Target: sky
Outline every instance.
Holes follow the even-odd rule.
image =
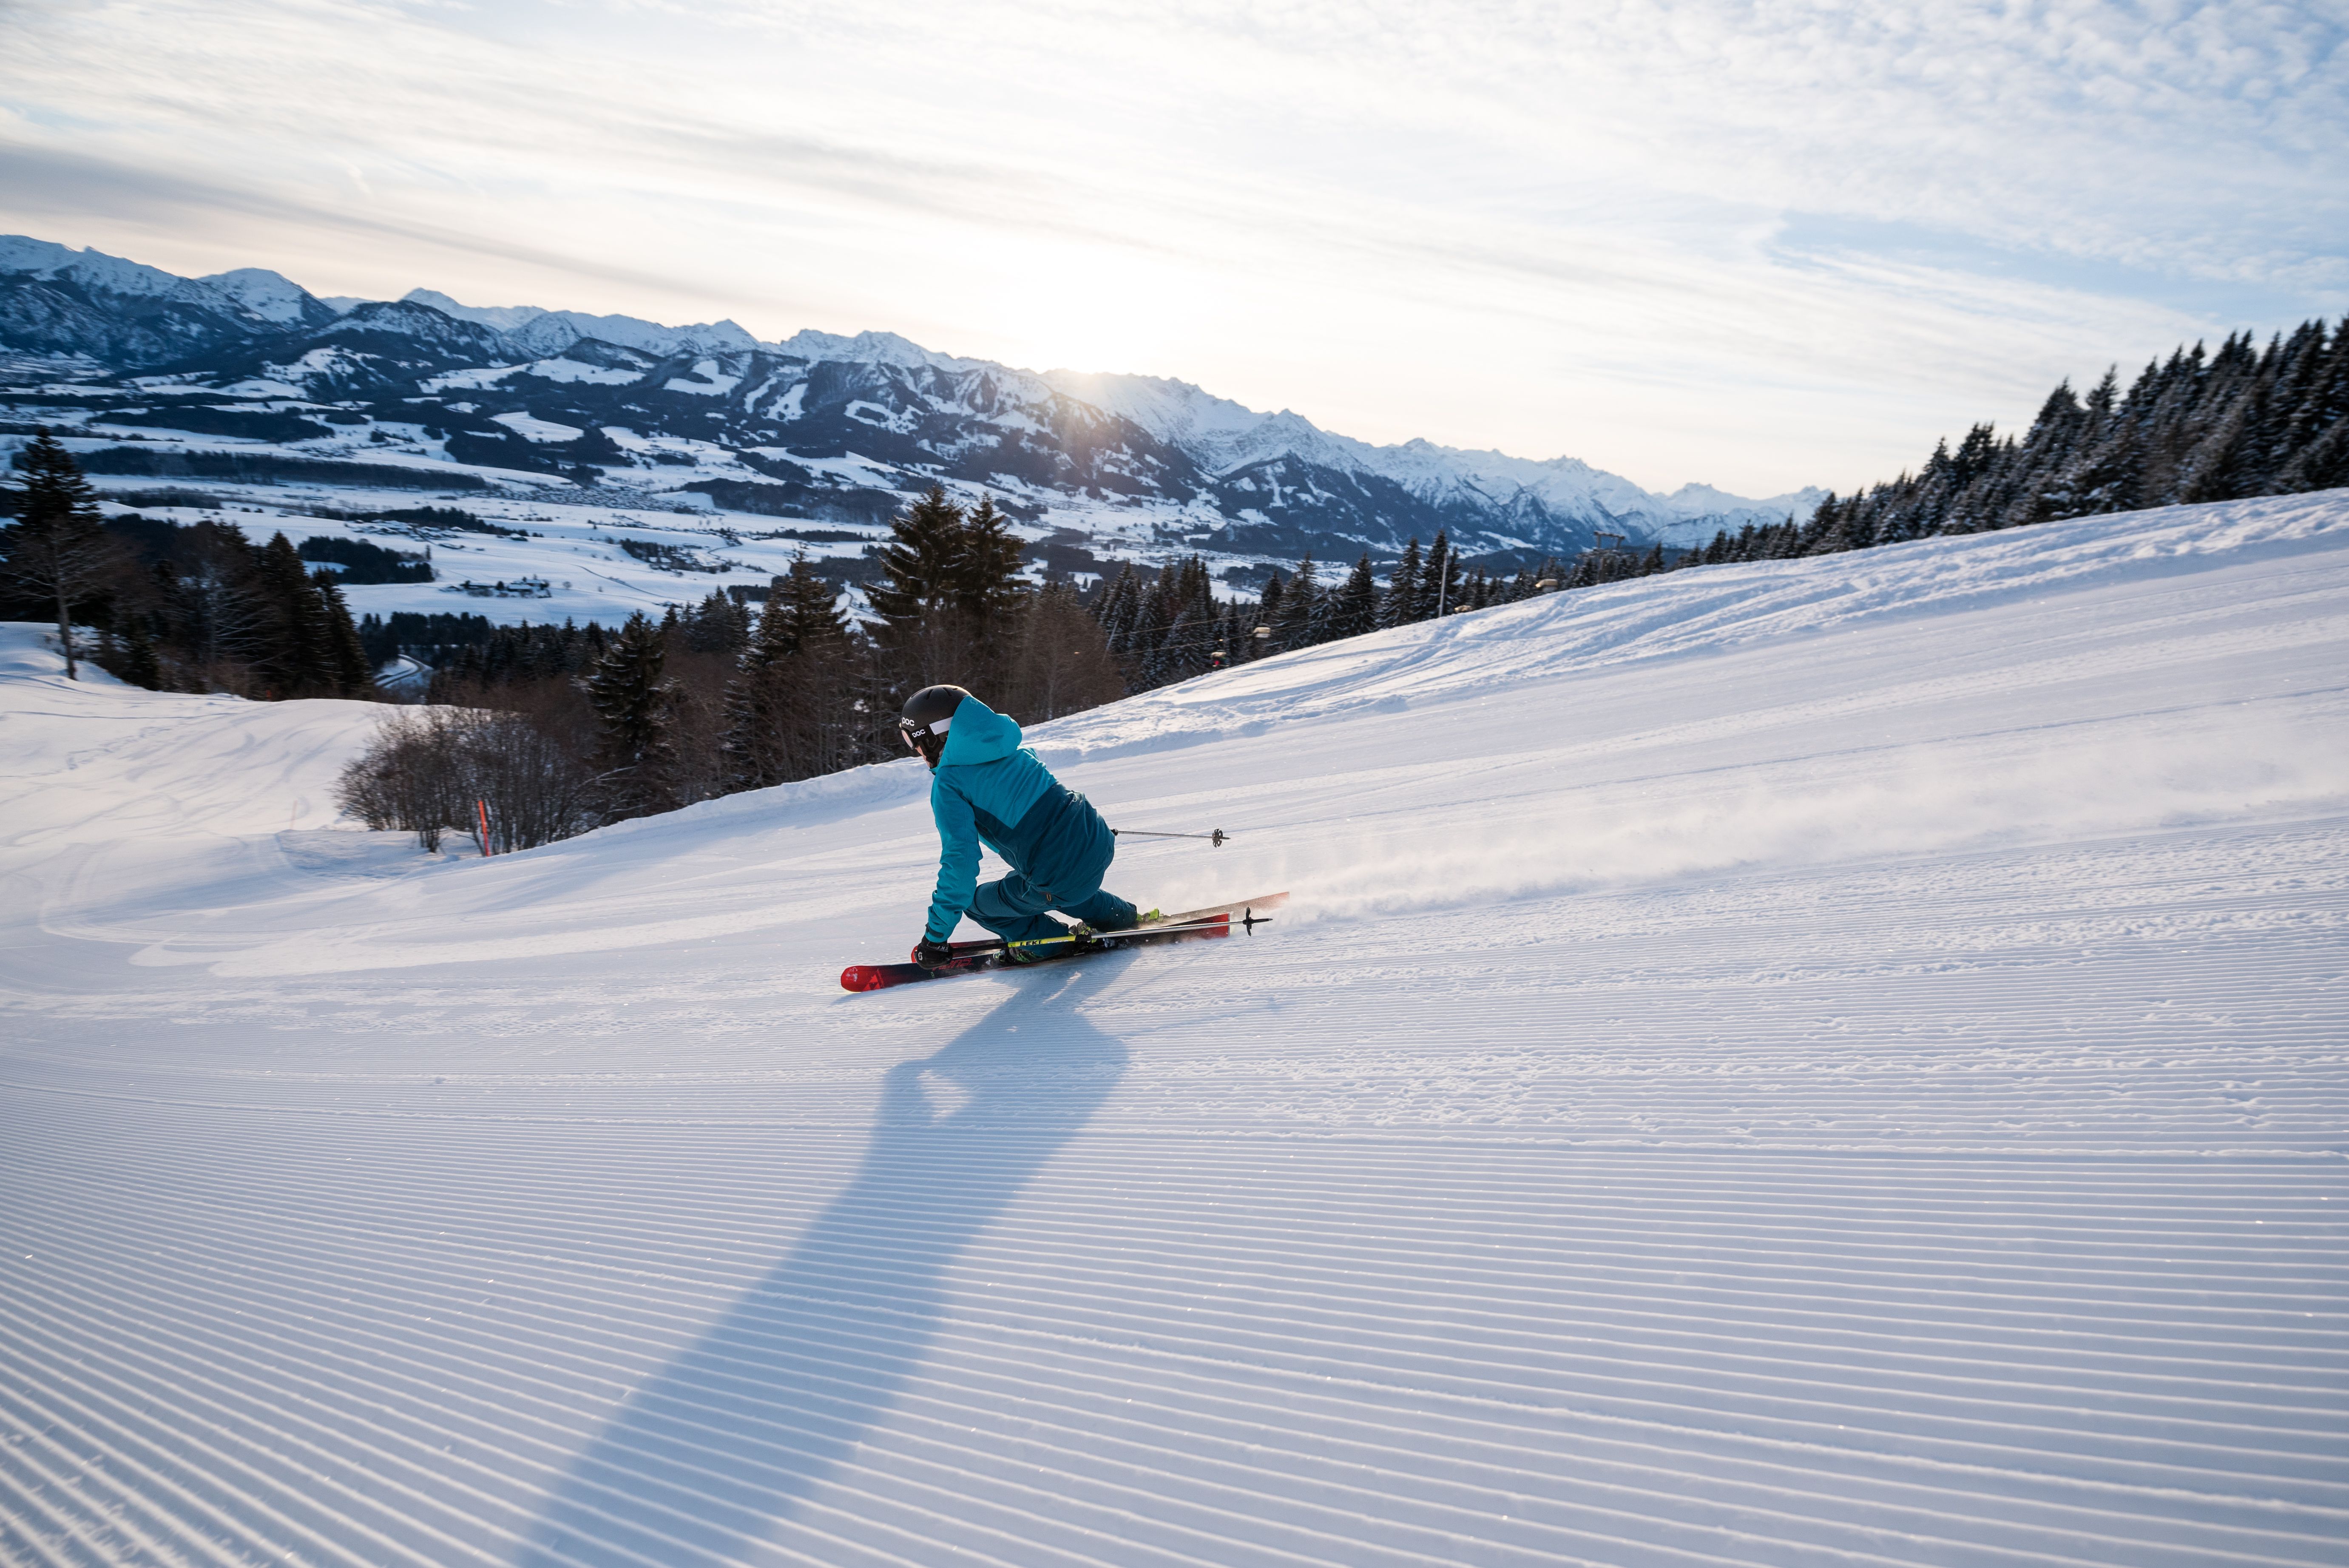
[[[473,304],[529,304],[688,323],[730,317],[758,335],[892,330],[932,348],[1023,366],[1166,375],[1351,436],[1578,458],[1660,490],[1697,480],[1751,496],[1887,479],[1978,418],[2022,424],[2060,377],[2081,382],[2193,340],[2349,312],[2349,3],[1816,5],[1806,0],[1642,0],[1549,7],[1495,0],[0,0],[0,227],[197,274],[250,265],[277,269],[318,294],[393,297],[424,285]]]

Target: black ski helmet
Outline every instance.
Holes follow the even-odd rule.
[[[934,770],[937,767],[952,717],[969,693],[957,686],[935,685],[920,689],[907,699],[901,712],[900,728],[909,746],[918,752]]]

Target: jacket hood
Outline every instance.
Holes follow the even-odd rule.
[[[974,696],[966,696],[954,712],[940,758],[940,766],[975,765],[999,761],[1014,754],[1021,745],[1022,732],[1016,721],[991,709]]]

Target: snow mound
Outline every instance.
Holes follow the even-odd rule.
[[[616,1563],[2336,1563],[2349,1536],[2342,1206],[2349,1203],[2349,1002],[2339,982],[2349,903],[2349,492],[2090,520],[1814,560],[1682,572],[1304,651],[1037,727],[1033,744],[1120,827],[1232,831],[1228,846],[1128,841],[1111,884],[1164,908],[1288,887],[1298,898],[1257,935],[852,996],[834,976],[914,940],[936,850],[912,760],[720,800],[507,858],[440,860],[333,821],[321,794],[381,711],[68,686],[29,627],[0,636],[0,1308],[10,1327],[0,1537],[26,1560]]]

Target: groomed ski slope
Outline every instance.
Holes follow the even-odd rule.
[[[25,1563],[2118,1564],[2341,1563],[2349,1538],[2349,492],[2075,521],[1813,561],[1696,571],[1412,627],[1247,667],[1043,727],[1041,751],[1123,827],[1229,830],[1233,844],[1130,847],[1115,885],[1169,909],[1288,886],[1297,902],[1258,935],[854,996],[835,987],[844,962],[896,958],[916,935],[935,846],[911,762],[719,802],[490,862],[332,826],[328,785],[375,711],[67,687],[23,629],[0,676],[0,1559]]]

